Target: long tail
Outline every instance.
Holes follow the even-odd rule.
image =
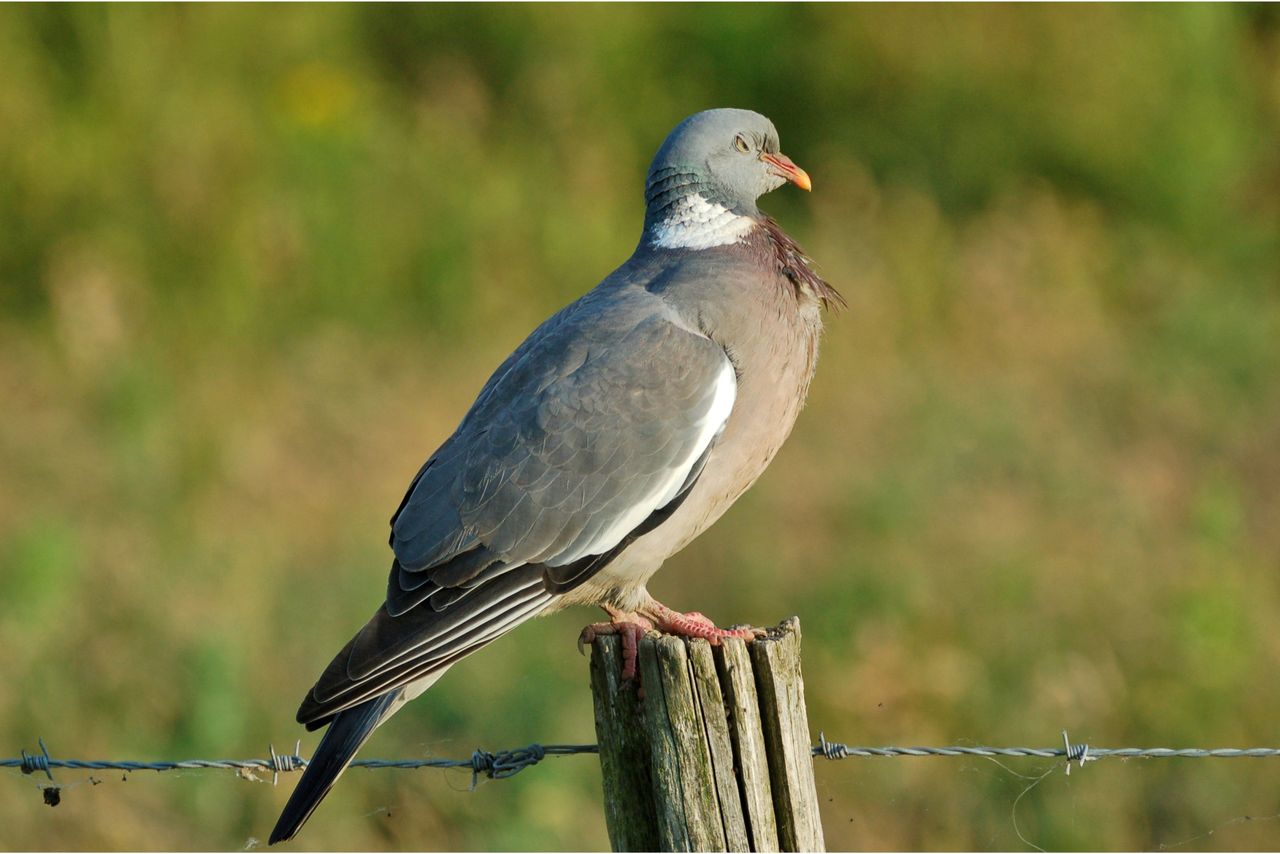
[[[398,708],[403,701],[404,689],[397,689],[341,712],[334,717],[295,789],[292,793],[269,839],[269,845],[291,839],[302,827],[377,726]]]

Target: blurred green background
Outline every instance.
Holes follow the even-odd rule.
[[[830,737],[857,744],[1056,744],[1061,729],[1097,746],[1245,746],[1275,744],[1280,714],[1280,17],[1274,7],[1173,7],[128,7],[5,7],[0,24],[0,756],[46,739],[55,757],[149,759],[258,756],[301,735],[292,714],[316,675],[380,601],[388,562],[386,521],[418,465],[452,429],[493,367],[541,319],[594,284],[630,253],[639,234],[643,169],[668,130],[688,113],[715,105],[755,108],[776,121],[786,151],[814,176],[812,196],[784,189],[764,201],[851,303],[829,326],[811,401],[777,463],[731,513],[655,578],[655,595],[725,622],[803,618],[810,721]],[[816,767],[831,848],[1258,849],[1280,842],[1280,765],[1274,760],[1106,762],[1026,788],[1050,764],[1031,760],[857,760]],[[351,771],[323,805],[298,843],[309,848],[604,849],[597,761],[575,756],[469,791],[465,772]],[[59,774],[63,805],[42,806],[36,779],[0,774],[0,848],[241,849],[265,838],[293,781],[274,789],[221,772]],[[468,756],[474,747],[594,741],[586,665],[572,645],[590,611],[539,620],[467,661],[375,735],[366,757]]]

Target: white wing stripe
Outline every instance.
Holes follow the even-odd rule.
[[[603,530],[588,537],[582,537],[548,563],[557,566],[567,564],[586,556],[607,553],[651,514],[675,498],[694,465],[716,437],[728,419],[736,399],[736,375],[732,365],[726,357],[715,384],[711,406],[699,426],[698,434],[685,458],[673,464],[666,476],[644,497],[636,502]]]

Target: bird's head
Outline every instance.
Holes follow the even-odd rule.
[[[696,113],[683,121],[670,133],[658,151],[649,170],[646,186],[646,199],[652,205],[677,188],[695,181],[699,194],[740,214],[754,214],[758,197],[789,181],[804,190],[812,189],[809,176],[780,151],[777,131],[769,118],[749,110],[722,108]]]

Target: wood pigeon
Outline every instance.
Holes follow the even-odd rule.
[[[650,597],[645,584],[662,563],[713,523],[762,473],[790,432],[815,370],[823,309],[844,303],[838,293],[815,273],[800,247],[757,207],[757,198],[789,182],[809,191],[810,177],[779,150],[777,130],[765,116],[740,109],[714,109],[692,115],[674,129],[659,149],[647,174],[643,234],[632,256],[592,290],[545,321],[497,368],[454,433],[422,464],[390,522],[393,559],[385,603],[328,666],[302,703],[296,718],[310,730],[329,727],[270,836],[271,844],[293,838],[378,724],[434,683],[451,665],[533,617],[576,604],[600,605],[610,620],[584,628],[580,643],[603,633],[622,633],[631,676],[637,637],[652,628],[693,637],[752,636],[752,629],[720,629],[700,614],[676,612]]]

